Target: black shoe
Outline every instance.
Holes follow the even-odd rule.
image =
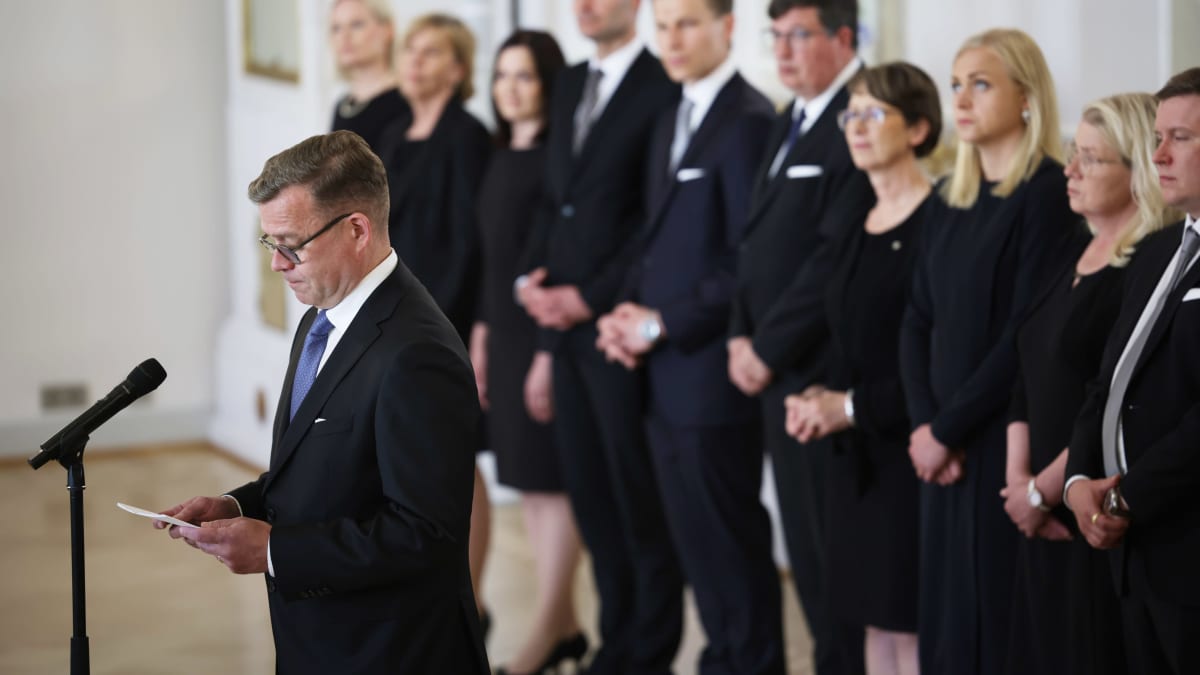
[[[555,644],[550,653],[540,666],[531,673],[527,674],[520,674],[508,671],[505,667],[499,667],[494,671],[495,675],[541,675],[547,671],[552,670],[556,671],[563,661],[574,661],[577,668],[580,661],[587,652],[589,644],[585,635],[581,632],[560,640]]]

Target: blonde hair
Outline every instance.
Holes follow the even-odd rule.
[[[392,37],[388,41],[385,47],[385,64],[389,70],[394,68],[395,57],[394,19],[390,3],[386,0],[334,0],[330,6],[330,23],[332,23],[332,13],[334,8],[345,2],[357,2],[364,6],[375,19],[389,28],[392,32]],[[343,79],[347,78],[347,72],[339,65],[337,69],[338,75]]]
[[[473,34],[462,21],[450,15],[439,13],[429,13],[414,19],[407,28],[401,44],[406,46],[416,34],[427,29],[435,29],[441,32],[449,41],[456,61],[463,70],[463,77],[457,88],[456,94],[461,101],[468,101],[474,94],[473,74],[476,42]]]
[[[1156,147],[1154,126],[1158,101],[1153,95],[1146,93],[1126,93],[1107,97],[1088,104],[1083,110],[1082,120],[1097,129],[1108,143],[1120,156],[1122,162],[1131,170],[1130,191],[1137,210],[1131,222],[1118,237],[1110,263],[1113,267],[1122,267],[1128,264],[1137,244],[1145,237],[1179,218],[1180,214],[1165,205],[1158,182],[1157,173],[1152,157]]]
[[[1041,50],[1031,37],[1018,29],[991,29],[967,39],[955,56],[956,60],[967,50],[982,48],[990,49],[1004,63],[1007,73],[1025,97],[1029,114],[1023,135],[1015,156],[1005,175],[991,193],[997,197],[1007,197],[1023,182],[1031,178],[1044,158],[1049,157],[1061,162],[1063,157],[1055,90],[1052,77]],[[943,190],[943,195],[949,205],[959,208],[970,208],[977,201],[982,171],[978,150],[975,145],[959,140],[954,169]]]

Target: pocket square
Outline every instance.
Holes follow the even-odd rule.
[[[327,419],[325,418],[317,418],[314,420],[314,424],[317,424],[322,423],[327,421]]]
[[[819,165],[794,165],[788,167],[786,171],[786,178],[791,179],[806,178],[819,176],[823,174],[823,168]]]
[[[1183,297],[1181,302],[1186,302],[1198,299],[1200,299],[1200,288],[1192,288],[1186,292],[1186,293]]]
[[[706,174],[705,170],[700,168],[680,168],[676,175],[677,181],[681,183],[687,182],[701,178]]]

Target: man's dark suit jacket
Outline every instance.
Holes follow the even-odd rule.
[[[786,371],[794,371],[803,387],[820,373],[828,331],[823,305],[826,280],[833,271],[832,245],[841,230],[851,224],[829,217],[830,206],[846,195],[872,195],[867,177],[854,167],[843,135],[836,124],[836,114],[847,106],[849,96],[844,88],[837,93],[811,128],[796,141],[772,180],[767,174],[791,123],[791,105],[777,118],[757,179],[738,261],[738,285],[734,300],[729,336],[752,336],[754,350],[778,377]]]
[[[1122,545],[1113,551],[1112,559],[1117,589],[1126,590],[1125,568],[1130,558],[1140,556],[1148,586],[1160,596],[1189,605],[1200,603],[1200,459],[1200,300],[1182,300],[1191,290],[1200,295],[1200,265],[1193,265],[1168,296],[1136,366],[1122,405],[1122,422],[1128,470],[1119,487],[1134,516]],[[1110,335],[1099,376],[1092,385],[1078,419],[1070,447],[1066,476],[1104,477],[1101,431],[1103,412],[1116,364],[1155,288],[1182,239],[1182,224],[1177,224],[1144,240],[1127,269],[1122,311]]]
[[[649,162],[650,215],[642,235],[642,255],[630,272],[625,295],[661,312],[668,338],[647,359],[652,411],[674,424],[685,427],[739,423],[755,419],[758,406],[734,388],[727,376],[726,336],[730,304],[736,282],[737,248],[741,238],[756,169],[763,155],[774,112],[770,102],[737,74],[722,88],[690,142],[674,174],[667,171],[675,127],[676,106],[664,108],[655,127]]]
[[[576,285],[596,317],[610,311],[628,272],[636,232],[645,220],[646,151],[656,115],[678,98],[678,88],[666,76],[658,60],[644,49],[636,58],[598,118],[594,122],[577,157],[572,155],[573,120],[589,69],[586,62],[572,67],[561,75],[549,115],[547,178],[548,205],[533,234],[523,262],[526,270],[545,265],[549,271],[546,285]],[[559,342],[554,331],[542,331],[541,347],[552,348]]]
[[[310,310],[299,324],[276,417],[270,467],[258,480],[232,491],[246,516],[271,522],[270,554],[276,576],[266,580],[277,653],[277,670],[282,673],[488,673],[467,562],[467,544],[473,485],[477,399],[469,360],[455,330],[402,262],[364,304],[325,363],[292,421],[288,422],[293,376],[315,310]]]

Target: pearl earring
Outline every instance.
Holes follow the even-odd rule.
[[[1021,113],[1021,117],[1024,123],[1028,124],[1031,118],[1031,112],[1027,109],[1023,109]]]

